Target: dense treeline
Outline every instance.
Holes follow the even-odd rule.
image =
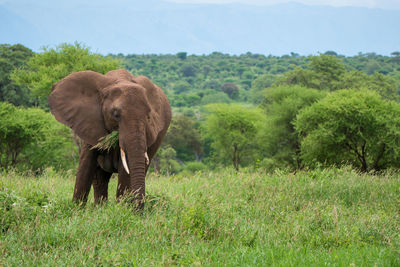
[[[289,71],[304,69],[319,57],[305,57],[294,53],[279,57],[248,53],[238,56],[233,56],[216,52],[209,55],[198,56],[194,55],[188,56],[183,52],[176,55],[119,55],[114,57],[122,60],[125,68],[134,73],[148,76],[156,81],[166,91],[171,102],[174,107],[191,107],[195,105],[201,105],[218,102],[226,102],[237,101],[258,103],[259,99],[257,92],[273,84],[275,80]],[[334,76],[346,71],[349,75],[360,72],[366,75],[383,74],[400,81],[400,55],[394,51],[391,57],[380,56],[372,53],[362,54],[352,57],[339,56],[335,52],[329,51],[324,54],[340,59],[343,65],[335,66],[326,65],[327,69],[323,71]],[[313,70],[323,67],[316,63]],[[315,82],[311,78],[310,83]],[[327,77],[331,79],[336,77]]]
[[[350,164],[364,171],[375,170],[398,166],[400,151],[400,113],[398,93],[400,88],[400,52],[394,52],[389,56],[382,56],[371,53],[348,57],[341,56],[332,51],[316,56],[303,56],[293,53],[279,57],[247,53],[239,56],[234,56],[215,52],[209,55],[195,56],[182,52],[175,55],[110,55],[106,57],[92,53],[85,47],[79,44],[63,44],[53,49],[46,49],[38,54],[21,45],[0,45],[0,91],[1,101],[22,107],[17,109],[7,105],[0,106],[0,112],[34,112],[27,107],[37,106],[48,111],[47,98],[53,83],[72,72],[88,69],[103,73],[116,68],[124,67],[135,75],[146,75],[163,88],[171,103],[174,113],[173,120],[163,145],[153,163],[153,170],[163,172],[195,171],[222,165],[233,165],[236,169],[247,166],[266,169],[283,168],[295,169],[325,165]],[[20,158],[10,165],[23,169],[39,169],[49,166],[60,168],[70,168],[72,160],[39,161],[35,166],[20,163],[25,155],[29,155],[28,148],[21,148]],[[73,137],[58,139],[63,145],[57,145],[57,155],[74,159]],[[53,148],[45,140],[34,137],[28,141],[45,151]],[[7,141],[5,132],[0,132],[3,151],[8,149],[6,145],[16,141]],[[58,123],[50,117],[45,117],[50,129]],[[8,158],[6,151],[2,152],[0,163]],[[58,126],[64,138],[68,129]],[[11,131],[5,121],[1,131]]]

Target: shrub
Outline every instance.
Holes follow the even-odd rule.
[[[226,94],[222,92],[217,92],[215,93],[204,95],[202,99],[201,100],[201,104],[204,105],[216,103],[230,103],[231,101],[227,94]]]
[[[188,162],[185,164],[185,168],[184,170],[194,173],[194,172],[206,170],[207,168],[207,167],[204,163],[200,162],[193,161],[195,162]]]
[[[334,165],[341,165],[345,163],[349,163],[359,168],[363,171],[378,170],[386,168],[399,166],[400,146],[400,104],[392,101],[385,101],[377,92],[365,90],[361,91],[339,90],[300,112],[295,123],[297,131],[301,139],[301,156],[304,162],[309,165],[321,164]]]
[[[216,158],[220,159],[223,163],[232,162],[236,170],[239,170],[239,165],[246,162],[253,162],[254,155],[256,152],[256,147],[255,138],[259,130],[263,117],[261,111],[258,109],[242,107],[238,105],[216,104],[207,106],[209,113],[204,124],[205,137],[211,141],[211,146],[215,153]]]
[[[57,169],[70,167],[74,164],[75,152],[70,130],[66,127],[56,122],[52,115],[38,108],[19,108],[7,103],[0,103],[0,167],[5,169],[13,167],[23,170],[38,170],[51,165]]]
[[[279,162],[278,166],[284,164],[292,168],[300,168],[300,155],[299,157],[300,140],[294,128],[294,123],[296,116],[302,108],[309,106],[325,96],[325,93],[317,90],[294,85],[268,88],[265,91],[262,106],[265,110],[267,116],[267,120],[262,129],[258,138],[259,146],[263,148],[265,156],[271,158],[273,164],[263,164],[263,166],[274,166]]]

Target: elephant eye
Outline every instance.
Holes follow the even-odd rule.
[[[118,121],[119,121],[121,116],[120,115],[120,111],[116,109],[113,109],[111,114],[112,114],[113,119],[117,120]]]

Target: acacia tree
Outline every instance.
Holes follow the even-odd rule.
[[[341,88],[341,78],[345,71],[345,67],[341,60],[335,56],[327,55],[323,55],[311,57],[311,61],[305,70],[304,68],[298,67],[295,68],[291,71],[286,72],[282,77],[278,78],[276,84],[279,85],[300,85],[305,87],[312,88],[329,91],[333,91]]]
[[[360,90],[361,89],[366,89],[375,91],[385,98],[393,100],[399,100],[398,89],[395,81],[392,77],[384,75],[380,73],[375,73],[372,75],[368,75],[363,72],[359,71],[351,71],[346,73],[342,76],[341,83],[340,87],[344,89],[348,88]]]
[[[50,93],[53,84],[73,72],[88,70],[95,71],[104,74],[109,71],[120,67],[119,61],[110,57],[104,57],[99,54],[92,53],[88,48],[78,43],[72,44],[63,43],[55,48],[44,48],[42,52],[34,55],[27,61],[25,66],[22,68],[14,70],[10,77],[19,85],[26,85],[32,91],[33,95],[38,96],[42,106],[47,107],[47,97]]]
[[[216,156],[223,162],[228,158],[230,159],[235,169],[238,171],[240,164],[244,162],[244,158],[247,157],[250,162],[253,158],[252,151],[254,154],[255,146],[255,138],[261,122],[263,118],[262,113],[259,109],[252,109],[243,107],[238,105],[218,104],[206,106],[209,113],[204,124],[204,129],[206,137],[211,141],[211,146]]]
[[[327,90],[333,90],[337,89],[340,83],[341,77],[345,72],[345,67],[341,59],[340,59],[335,56],[322,54],[318,56],[311,57],[310,69],[315,72],[317,77],[320,82],[319,85],[320,89]]]
[[[339,90],[300,112],[295,123],[295,127],[301,138],[301,155],[305,163],[312,166],[316,163],[320,164],[337,165],[349,163],[357,167],[362,171],[378,170],[389,167],[399,166],[400,154],[400,104],[393,101],[385,101],[377,92],[365,90],[360,91],[350,90]]]

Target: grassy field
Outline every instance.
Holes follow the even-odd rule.
[[[149,176],[147,182],[148,198],[144,212],[135,215],[129,205],[115,202],[116,178],[111,181],[109,203],[95,207],[91,195],[89,204],[81,208],[71,202],[74,179],[72,174],[58,174],[50,170],[39,177],[29,176],[24,177],[11,173],[0,176],[0,266],[35,266],[42,265],[63,266],[67,265],[80,266],[155,266],[168,265],[248,266],[400,266],[400,173],[394,173],[378,175],[360,174],[350,169],[343,168],[300,172],[296,174],[280,172],[268,175],[261,172],[244,171],[238,174],[231,170],[164,177]]]

